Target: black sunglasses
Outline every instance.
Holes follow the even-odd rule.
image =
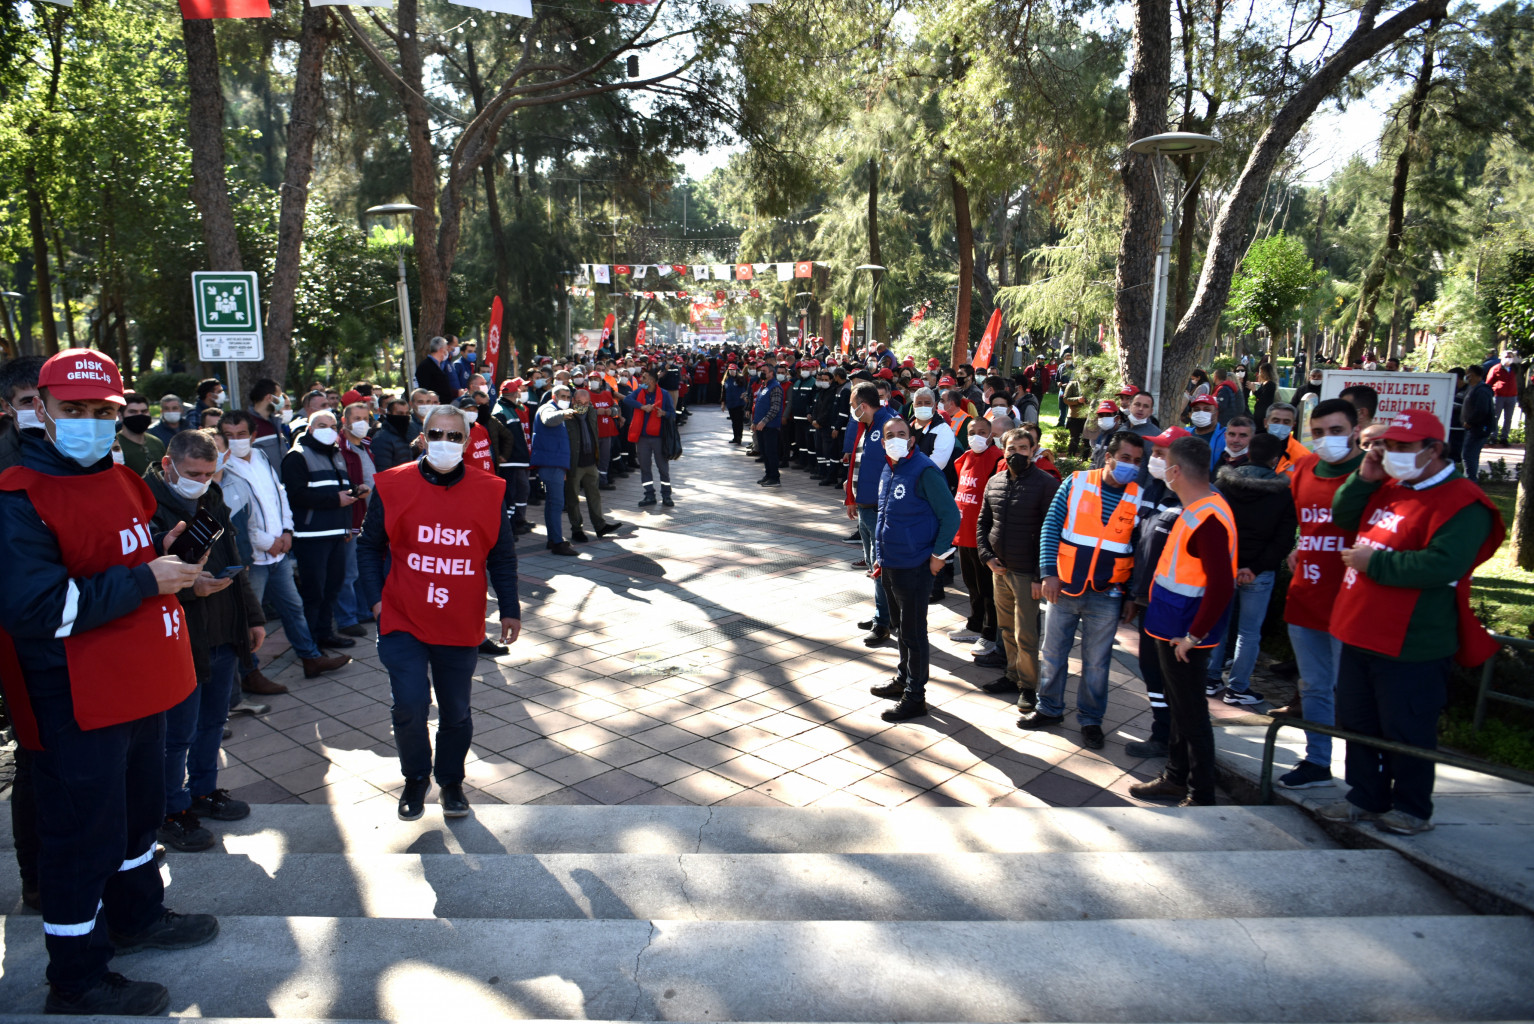
[[[445,439],[450,442],[460,444],[464,442],[465,438],[464,433],[457,431],[446,431],[434,428],[425,431],[428,441],[441,441]]]

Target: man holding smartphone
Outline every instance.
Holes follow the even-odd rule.
[[[241,560],[229,511],[215,478],[218,454],[209,429],[184,431],[175,435],[159,465],[151,468],[145,479],[158,505],[151,529],[168,529],[179,521],[188,522],[205,550],[189,552],[205,564],[202,573],[177,595],[184,609],[197,683],[193,693],[166,714],[165,818],[157,833],[161,842],[184,853],[205,850],[215,845],[214,835],[201,825],[201,818],[230,822],[248,817],[250,807],[216,785],[219,753],[242,651],[257,652],[265,639],[265,619]]]
[[[359,579],[378,623],[378,656],[389,673],[393,699],[393,728],[405,782],[397,812],[402,821],[419,819],[434,774],[444,817],[463,817],[470,812],[462,787],[466,757],[473,734],[469,694],[484,632],[488,576],[500,603],[501,643],[514,643],[520,632],[514,521],[503,514],[504,485],[498,477],[465,466],[471,423],[465,410],[439,405],[427,415],[423,432],[426,452],[420,460],[380,473],[358,544]],[[428,718],[433,688],[439,710],[435,764],[428,732]]]
[[[0,676],[19,743],[33,751],[43,924],[48,953],[49,1013],[141,1015],[162,1013],[170,1000],[164,985],[128,980],[107,970],[113,955],[147,948],[186,949],[216,938],[219,922],[209,915],[179,915],[163,907],[164,886],[154,859],[155,832],[163,817],[164,712],[180,704],[195,688],[192,652],[177,593],[193,585],[205,567],[162,554],[186,528],[180,520],[164,535],[150,532],[156,503],[145,483],[109,456],[124,392],[115,361],[100,351],[69,348],[46,361],[38,379],[40,431],[22,432],[19,464],[0,476]]]

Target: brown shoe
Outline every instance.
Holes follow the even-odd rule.
[[[1156,801],[1180,802],[1190,794],[1186,786],[1174,784],[1159,775],[1156,779],[1131,785],[1128,791],[1130,795],[1138,799]]]
[[[289,691],[285,685],[274,682],[267,678],[258,668],[247,675],[242,679],[242,689],[247,693],[259,695],[272,695],[285,693]]]
[[[1268,713],[1270,717],[1291,717],[1303,719],[1302,698],[1297,694],[1293,701],[1289,704],[1282,707],[1271,710]]]
[[[352,659],[346,655],[334,655],[334,656],[302,659],[305,678],[315,678],[323,673],[337,669],[349,663]]]

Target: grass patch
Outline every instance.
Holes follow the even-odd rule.
[[[1485,563],[1480,566],[1472,578],[1472,599],[1478,612],[1487,626],[1497,633],[1523,638],[1534,636],[1534,573],[1520,569],[1514,560],[1510,539]],[[1516,497],[1517,483],[1484,483],[1483,489],[1500,511],[1505,523],[1511,524]]]
[[[1440,741],[1442,745],[1494,763],[1527,771],[1534,771],[1534,731],[1490,716],[1494,712],[1490,711],[1482,731],[1474,731],[1472,717],[1456,709],[1446,714],[1440,725]]]

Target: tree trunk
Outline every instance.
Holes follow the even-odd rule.
[[[277,244],[272,278],[268,283],[268,306],[264,337],[265,355],[255,374],[285,384],[287,379],[309,185],[313,168],[313,152],[323,100],[323,55],[334,38],[326,7],[309,7],[304,10],[288,125],[288,141],[280,200]]]
[[[56,265],[58,273],[58,282],[68,347],[74,348],[78,345],[74,331],[72,307],[67,292],[67,285],[64,273],[65,259],[61,235],[46,202],[44,206],[50,224]]]
[[[1395,262],[1399,253],[1404,225],[1404,207],[1411,163],[1422,116],[1431,86],[1434,67],[1434,46],[1430,37],[1424,44],[1421,64],[1409,103],[1406,132],[1393,174],[1384,246],[1371,263],[1360,293],[1358,311],[1348,343],[1346,365],[1356,365],[1373,337],[1377,325],[1376,310],[1379,297],[1390,265]]]
[[[1525,452],[1519,476],[1511,534],[1514,558],[1518,566],[1525,571],[1534,571],[1534,431],[1527,426],[1534,421],[1534,388],[1527,379],[1521,388],[1518,400],[1524,414],[1525,430]]]
[[[496,180],[499,162],[493,155],[481,168],[482,172],[495,267],[495,287],[504,304],[510,300],[510,269],[503,222],[500,214]],[[484,104],[484,83],[481,76],[471,40],[466,46],[466,65],[470,90],[476,114],[482,111]],[[493,376],[491,381],[500,379],[499,358],[496,365],[489,368]],[[507,334],[505,319],[503,315],[502,336],[502,349],[511,348],[504,342]],[[569,299],[568,295],[561,292],[560,311]]]
[[[410,201],[420,209],[413,214],[413,245],[421,291],[421,303],[416,338],[416,361],[423,357],[429,340],[442,332],[445,321],[447,298],[447,273],[439,257],[437,208],[438,198],[437,155],[433,147],[429,112],[424,96],[423,59],[419,40],[418,0],[400,0],[397,6],[397,28],[402,88],[397,89],[406,118],[406,134],[410,157]]]
[[[963,168],[957,160],[950,159],[950,180],[954,205],[959,265],[958,285],[952,354],[952,365],[956,367],[969,362],[970,308],[974,264],[973,235],[968,192],[961,179]]]
[[[1172,322],[1177,323],[1187,310],[1190,300],[1193,245],[1197,229],[1197,212],[1202,181],[1201,171],[1208,159],[1201,159],[1196,166],[1190,157],[1179,161],[1184,182],[1191,182],[1181,205],[1176,258]]]
[[[222,95],[214,21],[210,19],[182,20],[183,36],[187,54],[189,95],[188,122],[192,164],[191,197],[201,216],[202,233],[209,269],[221,271],[243,270],[225,172],[225,149],[223,131],[224,99]]]
[[[1148,346],[1152,331],[1157,250],[1162,219],[1161,201],[1155,183],[1153,157],[1132,153],[1126,147],[1120,169],[1125,198],[1125,212],[1116,267],[1114,317],[1119,366],[1127,382],[1145,382]],[[1171,75],[1171,10],[1169,0],[1136,0],[1134,5],[1133,48],[1129,84],[1128,142],[1164,132]],[[1173,378],[1163,373],[1163,395],[1170,393],[1166,383]],[[1158,396],[1158,412],[1166,403]]]
[[[35,167],[30,164],[25,168],[24,175],[36,296],[36,306],[42,330],[43,354],[51,356],[59,351],[56,322],[55,322],[46,230],[44,223],[42,198],[38,187]]]
[[[879,237],[878,208],[880,177],[879,161],[876,157],[869,160],[869,182],[867,203],[868,221],[869,264],[882,266],[882,255]],[[869,340],[888,340],[889,334],[886,328],[882,305],[874,303],[874,324],[864,326]],[[884,271],[871,271],[870,288],[876,292]]]
[[[1193,303],[1177,327],[1165,356],[1163,383],[1179,385],[1193,367],[1199,348],[1216,328],[1228,298],[1233,273],[1245,251],[1252,220],[1276,162],[1321,102],[1335,91],[1354,69],[1399,40],[1409,29],[1445,14],[1447,0],[1416,0],[1382,24],[1374,24],[1382,0],[1368,0],[1360,10],[1357,25],[1350,37],[1285,101],[1252,150],[1232,192],[1216,218]]]

